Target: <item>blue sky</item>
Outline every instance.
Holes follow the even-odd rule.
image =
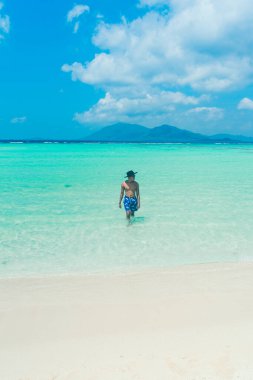
[[[0,0],[0,138],[83,138],[92,130],[117,122],[137,123],[150,127],[166,123],[205,134],[226,133],[253,135],[253,4],[251,0],[150,0],[123,1],[95,0],[90,1],[44,0]]]

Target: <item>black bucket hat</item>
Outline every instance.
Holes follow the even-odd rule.
[[[128,171],[126,176],[123,178],[135,176],[135,174],[139,173],[137,172],[133,172],[135,171],[132,170]]]

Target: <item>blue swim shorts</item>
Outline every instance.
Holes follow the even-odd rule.
[[[124,206],[126,213],[127,211],[131,211],[133,212],[138,210],[137,205],[137,199],[136,197],[132,197],[124,196],[124,201],[123,199]]]

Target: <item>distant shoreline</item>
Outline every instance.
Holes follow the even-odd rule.
[[[169,125],[163,125],[152,128],[148,128],[141,125],[128,124],[124,123],[117,123],[103,128],[95,132],[82,137],[62,138],[49,138],[35,137],[20,138],[0,138],[0,143],[97,143],[140,144],[232,144],[253,143],[253,137],[238,135],[224,134],[206,135],[179,128]]]
[[[0,140],[0,144],[51,144],[55,143],[62,144],[84,144],[82,143],[91,144],[165,144],[163,145],[170,144],[183,144],[206,145],[252,145],[253,142],[241,141],[217,142],[213,141],[207,142],[194,141],[174,142],[170,141],[166,142],[138,141],[106,141],[74,140]]]

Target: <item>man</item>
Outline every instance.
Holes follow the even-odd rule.
[[[126,217],[130,222],[131,216],[133,219],[134,215],[134,212],[138,210],[140,207],[140,197],[139,186],[138,182],[135,181],[135,174],[138,173],[131,170],[130,169],[125,177],[129,178],[121,184],[121,189],[119,203],[119,208],[122,208],[121,203],[124,195],[124,201],[123,200],[125,210],[126,212]]]

